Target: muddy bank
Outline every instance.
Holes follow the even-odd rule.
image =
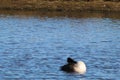
[[[9,10],[35,10],[50,11],[120,11],[120,1],[117,2],[105,1],[100,0],[102,1],[76,1],[72,0],[74,1],[70,0],[72,1],[68,0],[69,1],[63,0],[64,1],[60,0],[59,1],[57,0],[50,0],[52,1],[48,0],[28,0],[30,1],[24,0],[0,0],[1,4],[0,2],[0,9]]]

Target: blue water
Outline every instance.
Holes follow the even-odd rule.
[[[28,16],[30,17],[11,15],[1,15],[0,18],[0,80],[119,80],[120,78],[120,19],[109,18],[105,17],[100,18],[96,17],[79,18],[61,17],[47,17]],[[71,57],[77,61],[81,60],[85,62],[87,66],[87,71],[85,75],[73,74],[66,73],[60,70],[59,68],[66,63],[66,59],[67,57]]]

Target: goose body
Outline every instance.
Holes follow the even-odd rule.
[[[75,72],[81,74],[85,74],[86,70],[86,66],[84,62],[82,61],[77,61],[79,62],[72,60],[74,59],[68,58],[67,59],[67,64],[62,66],[61,65],[61,70],[67,72],[72,72],[70,73]]]

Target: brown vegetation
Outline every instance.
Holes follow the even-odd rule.
[[[120,11],[120,0],[0,0],[0,9],[8,9],[23,10],[45,10],[49,11],[47,10],[63,11],[81,11],[85,10],[90,11]]]

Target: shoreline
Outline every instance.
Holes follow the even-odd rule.
[[[49,18],[57,18],[58,17],[63,18],[67,17],[65,18],[75,18],[73,19],[77,18],[75,19],[84,18],[106,18],[104,17],[109,18],[120,19],[120,16],[118,11],[116,12],[108,12],[104,11],[106,12],[96,11],[80,11],[82,12],[75,11],[70,11],[72,12],[66,11],[67,12],[63,11],[65,12],[59,11],[43,11],[33,10],[35,11],[31,10],[0,10],[0,17],[10,16],[19,17],[25,17],[23,18],[31,17],[44,18],[42,19]]]
[[[34,3],[32,0],[30,1],[24,1],[26,0],[22,1],[23,0],[19,1],[20,0],[12,1],[8,0],[7,4],[5,1],[7,0],[1,0],[4,1],[0,3],[0,10],[31,10],[46,11],[81,11],[79,12],[84,11],[120,11],[120,2],[108,2],[110,1],[105,2],[93,1],[94,2],[90,1],[92,2],[78,1],[40,1],[34,0]]]

